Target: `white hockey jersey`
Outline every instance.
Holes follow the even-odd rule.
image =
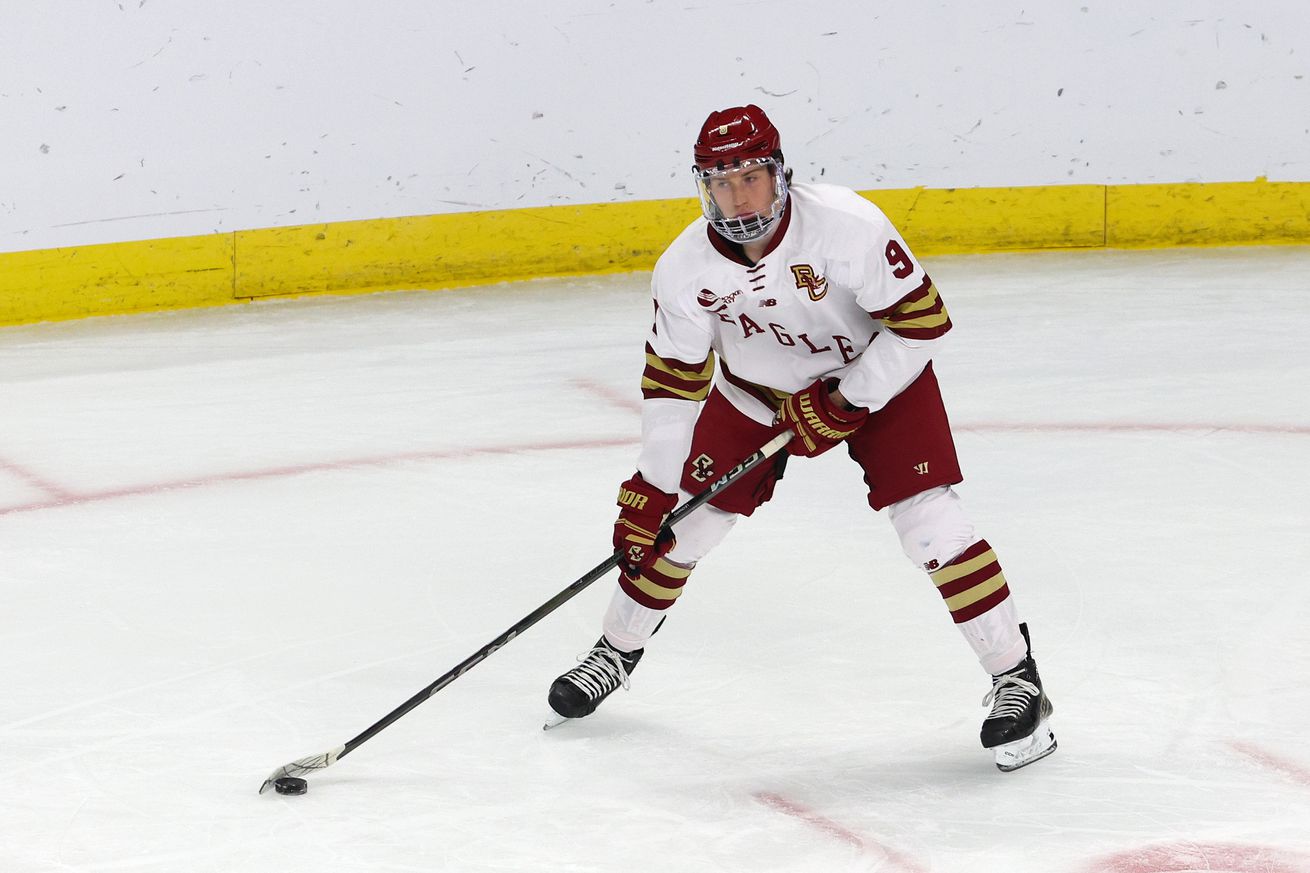
[[[902,390],[927,366],[935,343],[951,328],[949,317],[932,282],[882,211],[853,191],[836,185],[792,185],[788,205],[762,258],[753,264],[700,218],[681,233],[657,262],[651,283],[656,313],[647,345],[643,380],[643,450],[637,466],[647,480],[666,491],[675,492],[699,405],[714,384],[736,408],[759,423],[770,423],[783,399],[822,377],[839,377],[841,390],[849,402],[876,411]]]

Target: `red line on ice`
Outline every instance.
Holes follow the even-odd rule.
[[[1310,426],[1289,424],[1248,424],[1135,422],[1090,422],[1084,423],[1070,422],[1028,423],[976,422],[956,426],[955,430],[969,432],[1001,432],[1126,433],[1214,433],[1310,435]]]
[[[1304,786],[1310,787],[1310,768],[1301,765],[1271,753],[1248,741],[1234,739],[1227,742],[1229,747],[1268,768],[1290,778]]]
[[[78,492],[63,488],[19,466],[0,458],[0,469],[7,470],[22,480],[48,493],[52,498],[9,507],[0,507],[0,515],[34,511],[231,482],[278,478],[314,472],[383,465],[413,460],[441,460],[501,454],[511,455],[531,452],[630,446],[638,444],[637,438],[615,437],[587,440],[416,452],[233,472],[180,480],[139,485],[99,492]],[[1168,432],[1278,434],[1310,435],[1310,426],[1141,423],[1013,423],[980,422],[955,426],[956,432]],[[639,410],[641,404],[590,380],[574,380],[576,384],[603,397],[615,405],[634,411]]]
[[[137,485],[97,492],[75,493],[60,489],[49,489],[56,495],[51,499],[14,506],[0,508],[0,515],[28,512],[103,501],[126,497],[157,494],[178,490],[233,482],[280,478],[310,473],[374,466],[384,466],[407,461],[446,460],[493,455],[512,455],[545,451],[605,448],[637,445],[637,438],[624,437],[531,444],[415,452],[277,467],[248,471],[239,471],[194,478]]]
[[[1083,868],[1090,873],[1194,873],[1198,871],[1211,871],[1229,873],[1307,873],[1307,857],[1301,853],[1270,846],[1183,841],[1178,843],[1150,845],[1115,853],[1095,860]]]
[[[630,411],[639,413],[641,409],[640,399],[620,392],[611,387],[589,379],[573,379],[574,384],[600,397],[615,406]]]
[[[1226,432],[1254,434],[1277,434],[1310,435],[1310,425],[1278,424],[1130,422],[976,422],[955,425],[954,430],[966,432],[995,432],[1114,433],[1118,432],[1133,433],[1171,432],[1180,433],[1207,433]],[[614,406],[638,413],[641,408],[639,400],[594,379],[573,379],[575,385],[598,396]]]
[[[65,498],[71,496],[70,493],[53,483],[42,478],[33,472],[4,458],[0,458],[0,469],[11,473],[19,479],[57,498]]]
[[[871,838],[862,836],[806,807],[772,792],[759,791],[753,795],[756,799],[775,810],[804,822],[831,836],[864,852],[873,852],[892,866],[888,869],[905,873],[928,873],[927,869],[910,857]]]

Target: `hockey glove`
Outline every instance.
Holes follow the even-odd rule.
[[[677,498],[658,489],[646,482],[639,472],[621,485],[618,498],[620,512],[614,526],[613,545],[621,559],[620,565],[624,573],[631,578],[636,578],[642,569],[649,568],[660,557],[674,547],[675,539],[670,531],[660,536],[660,527],[664,519],[675,507]]]
[[[860,408],[851,410],[840,407],[832,401],[830,394],[837,384],[836,379],[819,379],[804,389],[790,396],[783,404],[777,415],[776,422],[794,431],[798,437],[787,444],[788,453],[810,457],[817,456],[853,434],[868,419],[868,410]]]

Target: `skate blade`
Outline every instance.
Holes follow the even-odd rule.
[[[542,727],[543,731],[548,731],[573,719],[562,716],[552,710],[546,718]]]
[[[997,768],[1003,772],[1011,772],[1033,763],[1053,753],[1057,747],[1056,739],[1047,722],[1043,720],[1029,737],[993,748]]]

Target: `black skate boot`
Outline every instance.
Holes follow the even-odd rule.
[[[1021,663],[1011,670],[993,677],[993,686],[982,702],[992,706],[981,727],[980,738],[984,747],[994,751],[997,768],[1006,772],[1015,770],[1041,759],[1056,750],[1056,740],[1049,726],[1049,719],[1053,712],[1053,706],[1044,692],[1032,651],[1027,625],[1020,623],[1020,629],[1027,645],[1027,655]]]
[[[582,718],[590,714],[611,694],[620,687],[628,688],[630,675],[642,657],[644,648],[628,653],[618,651],[602,636],[591,650],[581,660],[580,664],[557,678],[553,683],[548,694],[548,703],[556,718],[547,721],[546,727],[550,728],[568,719]]]

